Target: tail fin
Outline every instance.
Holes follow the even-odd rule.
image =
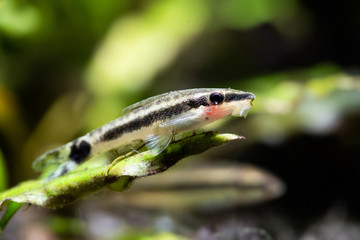
[[[74,169],[77,166],[71,166],[75,164],[69,157],[72,143],[67,144],[60,147],[47,152],[40,156],[34,161],[32,165],[33,169],[37,172],[42,172],[41,178],[48,178],[52,179],[62,175]]]

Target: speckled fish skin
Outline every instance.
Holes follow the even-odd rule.
[[[164,150],[171,141],[174,134],[194,130],[200,127],[229,115],[245,117],[252,107],[252,102],[255,98],[254,94],[247,92],[232,89],[212,88],[198,88],[193,89],[174,91],[155,96],[139,102],[124,109],[124,115],[99,128],[60,147],[42,155],[34,161],[33,168],[37,171],[42,171],[49,165],[58,165],[57,169],[50,175],[50,178],[61,176],[72,170],[79,164],[95,155],[117,149],[134,141],[144,140],[148,149],[156,149],[159,153]]]

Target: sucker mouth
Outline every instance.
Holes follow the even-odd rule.
[[[238,117],[242,117],[246,118],[247,114],[249,113],[252,108],[252,102],[254,98],[254,95],[251,94],[252,96],[245,100],[243,100],[234,105],[234,110],[233,108],[232,116]]]
[[[249,113],[252,107],[252,103],[250,101],[249,106],[244,107],[240,112],[240,117],[242,117],[246,118],[248,113]]]
[[[252,103],[255,99],[256,98],[254,94],[250,93],[247,94],[249,95],[245,98],[248,100],[246,104],[243,105],[243,109],[240,112],[240,117],[242,117],[246,118],[248,113],[249,113],[252,108]]]

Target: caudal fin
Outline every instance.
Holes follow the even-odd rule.
[[[77,166],[72,166],[74,161],[71,161],[69,157],[71,149],[71,143],[67,144],[47,152],[40,156],[34,161],[32,165],[33,169],[37,172],[43,172],[42,177],[47,178],[55,178],[64,174],[74,169]]]

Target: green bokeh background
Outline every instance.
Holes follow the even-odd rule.
[[[202,87],[229,87],[252,92],[257,96],[253,110],[246,120],[229,119],[209,128],[245,135],[248,141],[240,147],[234,146],[217,150],[215,157],[228,158],[235,162],[250,162],[277,174],[289,188],[286,196],[273,205],[292,219],[307,210],[310,214],[292,227],[302,232],[316,217],[323,215],[335,201],[341,201],[350,209],[357,221],[360,216],[358,180],[359,160],[357,150],[360,142],[358,121],[360,110],[359,49],[358,40],[360,24],[357,18],[358,3],[347,1],[334,5],[330,3],[325,6],[318,1],[294,0],[190,0],[126,1],[66,0],[52,1],[0,0],[0,147],[4,155],[0,160],[0,189],[37,176],[31,169],[32,160],[45,151],[65,143],[120,116],[123,108],[144,98],[172,90]],[[147,229],[146,234],[134,234],[134,239],[147,239],[152,231]],[[167,238],[160,234],[158,239],[174,239],[172,235]],[[84,236],[83,230],[75,233]]]

